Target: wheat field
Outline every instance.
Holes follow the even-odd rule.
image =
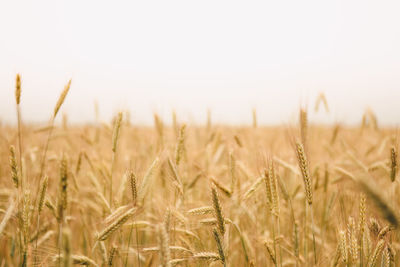
[[[66,116],[58,124],[63,102],[68,101],[69,81],[49,115],[49,123],[41,126],[24,123],[23,97],[20,80],[17,75],[15,97],[18,126],[0,125],[0,266],[64,266],[81,265],[104,266],[386,266],[395,266],[399,261],[397,254],[400,244],[398,227],[399,189],[397,174],[397,129],[380,127],[372,111],[367,111],[358,126],[334,125],[330,126],[314,125],[307,116],[315,110],[300,109],[298,123],[272,127],[257,125],[257,113],[253,110],[253,126],[227,126],[213,124],[210,115],[205,126],[179,121],[179,114],[172,113],[172,124],[168,125],[155,113],[153,127],[139,126],[130,123],[126,113],[118,113],[111,122],[97,122],[86,125],[69,125]],[[326,100],[322,97],[319,102],[327,106]]]

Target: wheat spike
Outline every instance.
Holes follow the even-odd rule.
[[[20,104],[21,90],[21,78],[20,74],[17,74],[16,77],[16,83],[15,94],[16,104],[18,105]]]
[[[215,186],[224,193],[227,197],[231,197],[232,193],[231,190],[226,187],[213,177],[210,178],[210,179]]]
[[[275,171],[274,163],[270,161],[269,165],[269,169],[268,174],[269,178],[268,179],[270,184],[271,190],[271,197],[273,210],[273,214],[276,216],[279,216],[280,211],[279,204],[278,185],[277,178]]]
[[[210,260],[215,261],[220,259],[219,255],[215,253],[211,252],[201,252],[193,254],[192,258],[196,259],[205,260]]]
[[[114,128],[112,138],[112,151],[115,153],[117,149],[117,143],[119,138],[121,125],[122,119],[122,112],[119,112],[115,122],[114,124]]]
[[[384,240],[380,239],[376,245],[375,249],[373,253],[370,258],[368,266],[371,267],[375,267],[377,263],[377,260],[384,247],[385,242]]]
[[[134,171],[129,171],[129,178],[131,191],[132,199],[133,204],[136,205],[137,195],[136,177],[133,172]]]
[[[340,253],[342,257],[342,261],[345,263],[349,262],[348,261],[348,248],[346,235],[345,231],[340,231],[339,234],[340,249],[341,253]]]
[[[44,176],[46,177],[43,179],[40,191],[38,205],[38,213],[40,214],[43,208],[45,198],[48,185],[48,176]]]
[[[86,256],[82,255],[73,255],[71,256],[72,260],[72,263],[78,265],[85,265],[87,266],[92,265],[97,267],[98,265],[95,261]]]
[[[315,112],[318,112],[319,110],[320,103],[322,102],[324,106],[326,112],[329,113],[329,107],[324,93],[322,91],[318,96],[315,103]]]
[[[114,259],[116,254],[117,254],[117,248],[118,250],[117,246],[113,245],[110,251],[108,260],[107,263],[108,261],[108,266],[113,266]]]
[[[387,261],[388,261],[386,265],[390,267],[395,266],[395,251],[391,244],[389,243],[386,244],[386,248],[385,251],[386,249]]]
[[[365,229],[366,219],[366,198],[364,194],[362,193],[360,194],[359,211],[359,228],[361,238]]]
[[[307,111],[302,108],[303,109],[300,109],[299,119],[300,123],[300,128],[301,140],[304,147],[308,147],[306,146],[307,140],[308,128],[308,124]]]
[[[23,209],[22,213],[23,229],[23,233],[25,249],[29,241],[29,237],[30,219],[30,192],[29,190],[25,190],[23,198]]]
[[[359,250],[358,241],[354,233],[352,233],[350,243],[351,258],[353,263],[356,263],[358,260],[358,252]]]
[[[307,158],[302,144],[298,142],[296,144],[296,150],[298,161],[299,166],[301,171],[304,183],[306,195],[306,198],[309,205],[312,205],[313,200],[312,185]]]
[[[390,149],[391,155],[390,154],[391,164],[391,171],[390,173],[391,181],[394,182],[396,177],[397,169],[397,153],[395,147],[391,147],[391,151]]]
[[[143,204],[143,202],[148,190],[154,176],[159,163],[159,159],[157,156],[147,171],[140,185],[140,187],[138,191],[138,195],[137,199],[139,204]]]
[[[171,257],[170,254],[169,239],[167,230],[165,224],[162,224],[158,225],[158,237],[159,249],[161,261],[161,266],[166,267],[170,267],[170,261]]]
[[[243,197],[243,199],[247,199],[254,194],[254,193],[257,189],[262,183],[264,180],[265,182],[265,176],[264,174],[256,180],[244,194]]]
[[[205,206],[197,208],[196,208],[189,210],[188,211],[189,214],[198,215],[198,214],[202,215],[211,213],[215,210],[214,209],[212,206]]]
[[[226,260],[222,243],[220,236],[220,235],[217,229],[213,229],[213,233],[215,241],[216,241],[219,257],[219,258],[225,267],[226,265]]]
[[[264,168],[263,177],[265,183],[266,189],[267,203],[271,211],[273,210],[272,197],[272,192],[270,180],[269,170],[265,169]]]
[[[112,223],[100,232],[97,237],[97,240],[102,241],[106,240],[110,235],[118,229],[125,223],[126,223],[128,219],[134,215],[137,210],[137,208],[131,208],[123,214]]]
[[[10,161],[11,173],[12,179],[16,188],[18,188],[19,184],[19,175],[17,163],[15,152],[15,150],[14,146],[11,146],[10,149]]]
[[[60,180],[59,185],[58,206],[58,211],[57,209],[58,214],[57,215],[60,222],[64,219],[64,213],[67,208],[68,198],[68,190],[67,192],[68,184],[68,171],[67,160],[64,154],[63,154],[60,165]]]
[[[59,97],[59,98],[54,109],[53,118],[55,118],[60,108],[65,100],[66,97],[69,91],[71,85],[71,81],[73,80],[69,80],[69,81],[65,87],[64,88],[64,89]]]
[[[186,124],[183,124],[180,129],[179,132],[178,141],[176,146],[175,157],[175,163],[178,167],[181,160],[184,153],[185,147],[185,136]]]
[[[221,207],[220,202],[218,195],[218,193],[214,185],[213,185],[211,189],[212,189],[212,201],[214,210],[214,214],[218,224],[218,229],[221,235],[224,236],[225,232],[225,222]]]
[[[378,221],[374,218],[370,218],[369,228],[372,233],[377,237],[381,229],[381,227]]]
[[[393,230],[390,226],[386,226],[384,227],[379,231],[378,235],[378,239],[382,239],[392,230]]]
[[[77,176],[80,171],[82,162],[83,152],[80,152],[78,156],[77,164],[76,165],[75,173]]]
[[[364,178],[360,179],[356,179],[361,187],[364,191],[374,202],[379,209],[382,214],[386,219],[388,221],[395,227],[399,226],[398,219],[396,213],[390,204],[388,203],[377,189],[377,187],[373,185]]]
[[[231,186],[230,191],[233,193],[235,190],[236,185],[237,181],[236,172],[236,160],[234,155],[231,151],[229,154],[229,171],[231,178]]]
[[[271,242],[267,241],[265,241],[264,244],[270,257],[270,258],[275,265],[276,265],[277,261],[276,263],[276,258],[273,247],[272,248]]]
[[[341,248],[340,244],[338,244],[336,249],[334,259],[331,266],[334,267],[336,267],[339,263],[341,256]]]
[[[243,144],[241,140],[237,134],[236,136],[235,134],[234,139],[237,145],[241,148],[243,147]]]

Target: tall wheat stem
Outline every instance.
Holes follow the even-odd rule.
[[[313,240],[314,259],[314,264],[317,264],[317,256],[316,249],[315,232],[315,228],[314,230],[315,226],[314,221],[313,206],[311,205],[310,204],[310,208],[311,224]]]

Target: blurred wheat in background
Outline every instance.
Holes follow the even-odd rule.
[[[1,155],[0,162],[0,266],[63,266],[82,265],[105,266],[385,266],[395,266],[400,258],[396,253],[400,247],[398,210],[400,205],[398,194],[398,133],[395,129],[378,127],[377,119],[372,110],[366,112],[359,127],[339,125],[328,126],[316,125],[308,120],[309,110],[302,108],[299,112],[299,123],[291,125],[266,127],[258,124],[256,110],[252,110],[252,126],[228,126],[212,124],[210,112],[205,126],[180,122],[178,113],[172,112],[172,125],[166,125],[158,115],[154,113],[154,127],[131,125],[125,112],[118,113],[112,122],[78,126],[68,125],[66,117],[60,126],[55,121],[73,83],[68,82],[57,101],[48,125],[40,127],[23,123],[23,95],[20,75],[16,80],[15,98],[18,126],[1,125],[0,138]],[[329,112],[327,98],[322,94],[317,98],[314,112]]]

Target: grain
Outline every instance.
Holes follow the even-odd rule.
[[[212,194],[212,202],[214,210],[214,215],[216,219],[217,220],[219,233],[223,236],[225,233],[225,222],[218,194],[216,189],[215,186],[212,186],[211,190]]]
[[[306,195],[307,201],[309,205],[311,205],[313,201],[312,183],[311,180],[307,158],[302,144],[297,142],[296,145],[296,150],[298,161],[298,162],[301,172],[303,178]]]
[[[14,146],[11,146],[10,149],[10,161],[11,173],[11,177],[15,187],[18,188],[19,184],[19,176],[17,164],[15,152],[15,150]]]
[[[69,80],[67,84],[65,85],[64,89],[59,97],[59,98],[55,106],[53,114],[53,118],[55,118],[60,108],[64,102],[67,95],[69,91],[71,85],[71,81],[73,80]]]
[[[110,235],[116,231],[118,229],[125,223],[126,223],[129,218],[134,215],[137,209],[135,208],[133,208],[127,211],[122,215],[118,218],[112,223],[105,228],[98,234],[97,239],[97,240],[102,241],[103,241],[110,237]]]

